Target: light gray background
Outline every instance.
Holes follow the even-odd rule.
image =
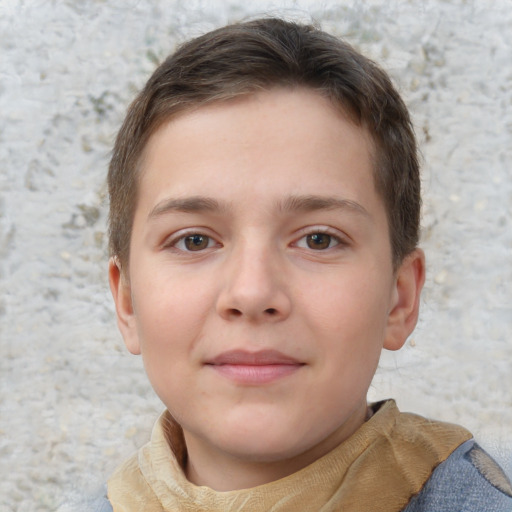
[[[404,350],[385,354],[369,394],[371,399],[394,396],[402,409],[464,424],[512,472],[512,187],[512,0],[259,2],[178,0],[0,1],[0,511],[50,511],[80,495],[94,492],[119,462],[148,439],[150,428],[162,407],[147,384],[140,360],[127,354],[116,328],[106,280],[105,174],[113,138],[129,102],[157,64],[181,40],[257,12],[281,13],[299,20],[315,19],[327,30],[342,36],[380,63],[392,74],[412,112],[424,159],[424,189],[423,242],[429,267],[420,324]]]

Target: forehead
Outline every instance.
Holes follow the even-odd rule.
[[[162,125],[150,138],[144,154],[139,185],[139,204],[150,208],[170,194],[177,198],[193,195],[214,195],[229,202],[236,188],[242,193],[243,185],[251,184],[247,191],[252,198],[288,195],[332,195],[335,182],[340,186],[339,193],[349,193],[348,200],[369,201],[374,193],[373,166],[373,146],[371,138],[365,129],[356,125],[338,108],[316,91],[300,89],[276,89],[207,105],[180,114]]]

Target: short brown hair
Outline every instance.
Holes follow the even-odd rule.
[[[176,114],[205,104],[276,87],[306,87],[317,91],[343,109],[356,124],[367,128],[375,145],[374,177],[376,189],[383,200],[387,212],[393,261],[395,269],[407,254],[414,250],[418,242],[421,199],[419,170],[416,142],[408,110],[385,72],[345,42],[310,25],[304,25],[273,18],[264,18],[220,28],[186,43],[160,65],[131,105],[116,140],[108,174],[110,202],[109,231],[111,255],[116,255],[122,265],[128,264],[131,232],[137,200],[138,182],[144,149],[150,136],[166,121]]]

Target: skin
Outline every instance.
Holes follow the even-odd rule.
[[[147,373],[157,394],[183,429],[189,455],[186,473],[191,482],[221,491],[252,487],[287,476],[321,457],[351,435],[364,422],[367,410],[366,395],[382,349],[399,350],[417,322],[419,296],[424,281],[424,256],[416,250],[393,272],[387,215],[372,178],[372,141],[364,129],[355,125],[315,91],[278,89],[222,103],[212,104],[172,119],[152,136],[146,149],[131,241],[129,267],[122,270],[114,257],[108,270],[120,328],[129,351],[142,355]],[[241,359],[261,356],[258,365],[238,364]]]

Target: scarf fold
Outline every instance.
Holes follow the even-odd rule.
[[[155,425],[150,442],[116,471],[108,482],[108,496],[115,512],[198,512],[233,512],[243,510],[254,512],[294,512],[298,510],[320,512],[400,512],[412,497],[419,492],[436,467],[448,457],[461,444],[472,437],[468,431],[456,425],[428,420],[414,414],[400,413],[394,401],[390,400],[374,405],[375,414],[350,437],[329,453],[303,469],[285,478],[253,488],[219,493],[207,487],[197,486],[188,481],[180,464],[186,452],[181,431],[168,412],[164,413]]]

